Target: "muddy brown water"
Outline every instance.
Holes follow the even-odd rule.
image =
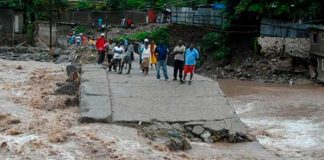
[[[227,80],[217,80],[228,99],[235,109],[236,112],[247,125],[252,128],[253,133],[264,147],[284,159],[322,159],[324,156],[324,146],[324,87],[321,85],[306,84],[289,86],[288,84],[267,84],[247,81]]]
[[[77,120],[79,116],[77,107],[64,108],[58,107],[51,110],[33,105],[39,106],[32,98],[42,97],[40,93],[49,95],[55,87],[56,82],[65,80],[64,65],[58,65],[50,63],[29,62],[19,62],[0,60],[0,113],[7,113],[20,120],[20,124],[11,124],[10,127],[22,132],[18,135],[12,135],[6,131],[0,132],[0,144],[6,143],[5,147],[0,149],[0,159],[110,159],[117,157],[128,159],[270,159],[264,153],[258,152],[258,145],[253,143],[247,144],[216,144],[192,143],[193,149],[186,152],[173,153],[139,135],[136,129],[116,125],[104,124],[80,124]],[[261,84],[253,82],[246,82],[230,80],[219,80],[219,83],[230,102],[244,122],[252,128],[260,143],[268,150],[285,159],[319,159],[323,158],[324,126],[324,89],[320,86],[305,85],[289,87],[288,85]],[[53,135],[59,139],[63,138],[63,142],[59,143],[50,142]],[[51,95],[48,101],[55,100]],[[22,69],[17,69],[20,64]],[[250,153],[252,149],[255,153]]]
[[[266,93],[283,92],[298,92],[302,90],[306,90],[311,91],[324,93],[324,88],[322,85],[304,84],[290,86],[289,84],[285,84],[265,83],[261,83],[253,81],[249,81],[231,80],[217,80],[220,85],[221,88],[227,96],[231,97],[245,95],[256,94],[260,93],[262,94]]]

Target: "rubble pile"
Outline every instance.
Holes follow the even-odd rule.
[[[74,65],[71,64],[66,67],[67,77],[67,78],[65,82],[58,82],[56,85],[59,87],[55,90],[55,94],[68,95],[72,95],[70,96],[77,95],[78,93],[80,82],[81,66],[76,64]],[[68,103],[75,101],[70,99]]]
[[[309,83],[312,83],[311,79],[312,67],[310,69],[307,59],[295,57],[292,57],[286,54],[273,54],[265,56],[256,56],[252,58],[240,59],[233,60],[230,64],[224,65],[218,65],[214,63],[209,62],[205,64],[199,69],[197,70],[200,74],[208,76],[212,78],[219,79],[227,79],[250,80],[254,80],[267,83],[287,83],[292,80],[295,81],[301,81]]]
[[[234,120],[237,124],[237,119],[226,119],[222,121],[196,121],[184,123],[176,123],[158,122],[154,122],[147,126],[145,126],[140,129],[143,136],[148,138],[151,140],[161,142],[167,146],[171,151],[186,150],[191,149],[190,142],[195,142],[214,143],[221,142],[236,143],[252,141],[256,138],[248,134],[247,126],[242,123],[240,126],[232,126]]]
[[[53,62],[53,61],[58,64],[61,63],[94,63],[96,59],[97,54],[95,50],[91,48],[85,47],[80,47],[72,46],[64,50],[60,48],[53,48],[51,53],[48,49],[44,49],[39,47],[28,47],[20,46],[18,47],[0,47],[0,59],[10,60],[15,61],[30,61],[49,62]]]
[[[44,62],[50,62],[51,60],[52,59],[49,51],[45,49],[43,49],[39,47],[26,47],[21,46],[17,47],[0,47],[0,58],[2,59],[16,61],[31,61],[29,60]]]
[[[97,52],[95,49],[88,47],[78,47],[74,45],[71,46],[65,50],[61,50],[60,48],[56,48],[54,51],[55,63],[63,63],[82,64],[95,63],[96,61],[97,56]]]

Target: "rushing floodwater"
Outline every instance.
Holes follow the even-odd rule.
[[[311,84],[290,86],[285,84],[275,85],[277,84],[264,84],[253,82],[246,82],[231,80],[220,80],[219,82],[225,94],[228,96],[231,103],[244,122],[253,129],[253,133],[264,147],[272,151],[281,157],[295,159],[320,159],[324,157],[324,115],[324,87],[319,85],[315,86]]]

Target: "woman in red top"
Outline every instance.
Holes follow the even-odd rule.
[[[107,41],[106,41],[104,36],[106,36],[102,33],[100,38],[97,39],[96,43],[96,47],[98,51],[98,57],[99,55],[98,60],[98,64],[102,64],[105,58],[105,48]]]

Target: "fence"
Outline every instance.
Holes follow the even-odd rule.
[[[278,37],[298,38],[307,38],[309,37],[309,33],[307,28],[311,26],[307,24],[302,24],[296,23],[286,22],[278,20],[275,20],[264,18],[261,20],[261,30],[260,32],[261,36]]]
[[[211,8],[199,8],[196,10],[191,9],[193,8],[183,7],[173,7],[171,10],[171,23],[182,24],[192,25],[205,26],[221,27],[222,26],[224,22],[224,18],[223,14],[220,10],[216,10]]]
[[[125,18],[127,17],[132,19],[134,24],[142,23],[146,23],[146,18],[147,14],[146,12],[132,11],[76,11],[74,12],[66,12],[61,15],[60,16],[56,21],[63,22],[77,23],[83,25],[90,26],[94,23],[95,24],[97,24],[98,20],[98,18],[102,18],[105,22],[106,17],[107,18],[108,24],[111,25],[117,25],[121,24],[121,19]]]

